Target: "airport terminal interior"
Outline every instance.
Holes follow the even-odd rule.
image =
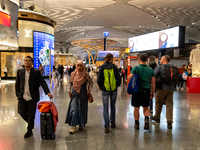
[[[200,150],[200,145],[200,59],[200,0],[154,0],[0,0],[0,150],[116,150]],[[131,104],[132,95],[127,93],[128,79],[131,69],[139,64],[138,59],[141,53],[145,53],[149,57],[154,56],[156,64],[160,66],[162,56],[167,55],[171,58],[169,63],[180,70],[179,78],[181,82],[180,86],[174,85],[173,93],[173,117],[172,130],[168,126],[166,115],[167,110],[165,103],[163,106],[159,123],[152,119],[156,112],[156,105],[155,96],[153,99],[153,109],[149,116],[149,130],[144,130],[145,120],[142,107],[140,107],[139,130],[135,129],[134,108]],[[41,133],[41,113],[37,108],[34,123],[33,135],[25,139],[24,136],[27,131],[27,124],[18,113],[18,101],[15,92],[15,83],[18,70],[23,68],[25,64],[25,58],[30,55],[33,59],[33,68],[39,69],[50,91],[53,96],[52,101],[55,105],[58,111],[58,121],[55,134],[55,138],[49,139],[42,138]],[[91,92],[93,96],[94,102],[88,104],[88,120],[86,125],[82,130],[78,130],[73,134],[68,133],[71,127],[65,123],[66,117],[71,100],[68,93],[71,74],[74,70],[77,62],[83,62],[94,83]],[[105,133],[103,111],[102,92],[97,83],[98,74],[100,66],[104,64],[104,59],[107,53],[113,54],[113,64],[120,68],[119,72],[122,78],[122,83],[117,90],[116,113],[116,128],[109,128],[109,133]],[[57,70],[63,69],[63,79],[61,79],[61,72],[57,71],[55,83],[51,84],[51,73],[54,65]],[[45,93],[40,85],[39,91],[40,95],[40,101],[51,101]]]

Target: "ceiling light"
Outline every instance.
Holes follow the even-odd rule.
[[[192,25],[195,25],[197,23],[192,23]]]

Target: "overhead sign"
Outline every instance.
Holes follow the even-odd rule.
[[[105,31],[104,33],[104,37],[108,37],[109,35],[109,31]]]
[[[10,15],[0,11],[0,24],[10,27],[11,21],[11,16]]]
[[[183,27],[173,27],[175,28],[171,28],[155,32],[147,34],[134,37],[128,39],[128,47],[130,48],[130,52],[135,52],[151,50],[162,49],[171,48],[175,48],[182,47],[184,44],[185,28]]]
[[[103,58],[109,53],[113,55],[113,57],[119,57],[119,51],[98,51],[98,57]]]
[[[130,48],[126,48],[125,51],[125,53],[130,53]]]

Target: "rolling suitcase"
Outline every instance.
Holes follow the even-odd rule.
[[[41,134],[42,139],[55,139],[54,126],[53,117],[51,111],[47,113],[41,113],[40,116]]]

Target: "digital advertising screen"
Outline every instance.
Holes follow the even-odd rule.
[[[113,54],[113,57],[119,57],[119,51],[98,51],[98,57],[103,58],[109,53]]]
[[[48,76],[50,72],[49,68],[50,62],[51,61],[51,72],[53,70],[54,60],[54,36],[50,34],[45,33],[43,32],[33,31],[33,38],[34,56],[34,68],[38,70],[41,63],[44,68],[44,72],[43,75],[46,76]],[[50,61],[50,53],[51,55],[51,59]]]
[[[10,27],[11,21],[11,16],[10,15],[0,11],[0,24]]]
[[[180,27],[174,27],[172,28],[171,28],[155,32],[147,34],[134,37],[128,39],[128,47],[130,48],[130,52],[136,52],[143,51],[160,49],[175,48],[179,48],[184,42],[183,38],[185,38],[185,29],[184,31],[180,30]]]

